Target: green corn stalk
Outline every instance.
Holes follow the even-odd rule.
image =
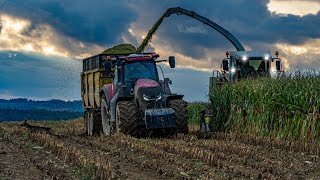
[[[279,139],[292,140],[314,143],[320,141],[320,114],[320,75],[314,74],[303,75],[302,73],[295,73],[299,76],[287,77],[280,77],[277,79],[266,78],[242,80],[234,83],[226,84],[219,88],[214,89],[209,95],[212,111],[214,115],[213,119],[215,124],[219,131],[237,131],[255,134],[270,137],[275,137]]]

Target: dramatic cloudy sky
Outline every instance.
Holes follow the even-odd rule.
[[[180,6],[193,11],[208,18],[227,29],[237,37],[247,50],[279,50],[282,58],[286,63],[286,69],[302,68],[311,67],[320,70],[320,0],[198,0],[165,0],[161,1],[131,0],[114,1],[108,0],[44,0],[0,0],[0,98],[6,98],[25,97],[35,99],[49,99],[53,98],[69,100],[80,99],[80,87],[79,76],[81,69],[81,58],[96,54],[108,47],[122,43],[131,43],[137,47],[153,24],[167,8]],[[175,70],[164,67],[166,76],[173,80],[172,90],[184,94],[189,101],[205,101],[208,87],[208,79],[213,69],[217,69],[224,55],[226,50],[234,50],[233,46],[219,34],[201,23],[183,15],[173,15],[166,19],[152,40],[149,48],[154,50],[164,58],[170,55],[176,56],[177,66]]]

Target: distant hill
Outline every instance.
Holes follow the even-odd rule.
[[[38,101],[22,98],[18,99],[14,99],[8,100],[0,99],[0,121],[10,121],[33,120],[63,120],[74,119],[82,116],[84,110],[82,107],[82,100],[70,101],[54,100],[42,101]]]
[[[67,111],[76,112],[83,111],[82,104],[82,100],[70,101],[54,100],[56,99],[45,101],[38,101],[22,98],[17,98],[19,99],[14,99],[8,100],[0,99],[0,109],[6,109],[27,110],[39,110],[44,109],[42,110],[61,111]]]

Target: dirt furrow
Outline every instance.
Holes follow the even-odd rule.
[[[146,161],[150,161],[153,163],[146,163],[140,164],[149,168],[153,169],[159,173],[171,178],[193,178],[210,179],[214,178],[219,179],[231,176],[225,173],[216,171],[216,169],[210,167],[200,162],[195,160],[182,158],[177,156],[177,155],[160,150],[157,147],[147,146],[145,144],[132,140],[136,138],[133,138],[122,135],[118,136],[114,136],[110,138],[98,138],[96,137],[87,139],[85,138],[80,138],[70,137],[75,141],[81,144],[85,144],[106,152],[118,152],[118,155],[125,154],[126,158],[131,157],[141,157],[141,160]],[[132,161],[137,161],[137,158],[132,158]],[[215,175],[214,172],[217,172]]]
[[[48,150],[43,147],[36,144],[31,141],[28,134],[26,134],[22,137],[14,134],[7,134],[4,136],[0,137],[0,179],[77,179],[80,177],[76,174],[79,169],[71,164],[66,162]]]

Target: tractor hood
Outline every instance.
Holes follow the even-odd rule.
[[[158,83],[155,81],[151,79],[138,79],[135,84],[135,91],[136,91],[140,88],[154,88],[160,86],[159,83]]]
[[[135,84],[134,91],[135,96],[135,100],[140,103],[140,108],[147,108],[148,106],[152,106],[152,107],[156,105],[156,101],[160,101],[162,98],[162,96],[161,87],[159,83],[153,80],[149,79],[138,79]]]

